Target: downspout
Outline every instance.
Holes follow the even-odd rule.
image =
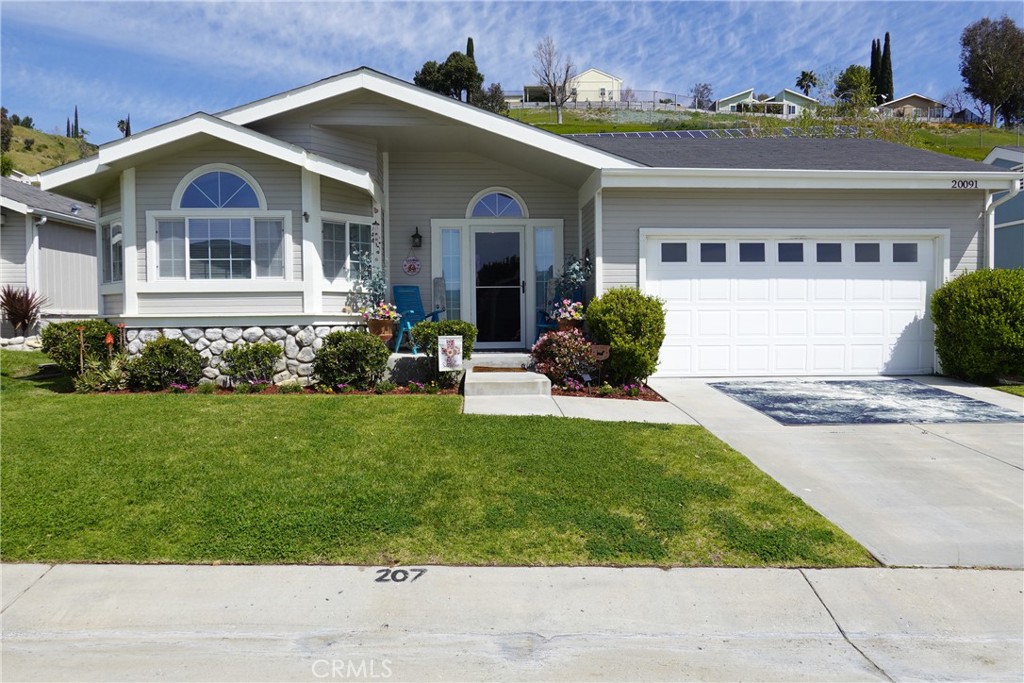
[[[993,201],[993,194],[990,190],[986,192],[985,207],[983,214],[985,229],[985,256],[982,268],[994,269],[995,249],[995,208],[1015,198],[1020,192],[1024,180],[1012,180],[1010,190],[1000,199]]]

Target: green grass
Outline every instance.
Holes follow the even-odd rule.
[[[945,125],[922,127],[915,132],[915,146],[955,156],[982,161],[994,146],[1017,146],[1022,144],[1020,135],[1011,130],[995,129],[989,127],[947,124]]]
[[[875,563],[862,547],[703,428],[545,418],[460,415],[461,396],[205,395],[190,394],[86,395],[59,392],[67,383],[39,381],[28,377],[45,357],[38,353],[0,352],[2,417],[2,556],[5,561],[33,562],[328,563],[381,564],[749,566],[869,566]]]
[[[8,154],[11,158],[15,169],[30,175],[70,162],[95,153],[98,147],[83,140],[67,138],[56,132],[48,133],[15,125],[12,130],[12,140]],[[26,140],[33,140],[27,149],[25,145]]]
[[[1024,396],[1024,385],[1007,385],[1003,386],[996,386],[992,388],[994,388],[1001,391],[1019,396]]]

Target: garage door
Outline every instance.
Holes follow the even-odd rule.
[[[666,338],[660,354],[658,376],[927,374],[933,371],[932,327],[927,314],[928,299],[934,288],[936,265],[934,239],[831,239],[679,238],[660,236],[646,238],[645,290],[666,300]]]

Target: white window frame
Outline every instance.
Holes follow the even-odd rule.
[[[246,211],[258,210],[265,211],[268,205],[265,195],[260,185],[252,175],[243,169],[233,165],[224,163],[212,163],[197,167],[183,177],[179,182],[172,196],[171,206],[176,209],[180,209],[182,199],[185,192],[194,180],[206,174],[219,171],[237,175],[250,185],[256,195],[259,204],[258,208],[242,209]],[[211,210],[208,208],[203,209],[183,209],[187,211]],[[213,209],[219,211],[224,211],[232,209]]]
[[[321,258],[321,267],[318,276],[322,277],[324,292],[346,292],[351,291],[353,281],[351,275],[351,224],[371,226],[371,248],[370,255],[372,261],[374,257],[372,245],[374,235],[374,217],[326,211],[321,211],[321,222],[319,228],[322,234],[324,223],[345,224],[345,256],[344,277],[329,279],[323,274],[323,258]],[[371,267],[383,267],[378,263],[374,263]]]
[[[128,266],[124,253],[124,236],[125,228],[120,214],[113,214],[100,220],[98,259],[98,277],[101,288],[106,287],[118,291],[124,287],[125,271]],[[122,270],[120,279],[113,279],[112,258],[115,242],[111,240],[110,251],[105,251],[103,235],[105,231],[112,230],[114,226],[120,227],[121,231],[120,239],[116,243],[121,248],[121,264]],[[106,268],[111,264],[111,280],[105,280]]]

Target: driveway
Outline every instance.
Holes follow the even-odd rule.
[[[868,548],[881,562],[893,566],[929,566],[1024,567],[1024,423],[867,424],[863,425],[785,426],[708,385],[707,379],[652,379],[649,385]],[[943,378],[919,377],[916,381],[1023,413],[1024,398]]]

